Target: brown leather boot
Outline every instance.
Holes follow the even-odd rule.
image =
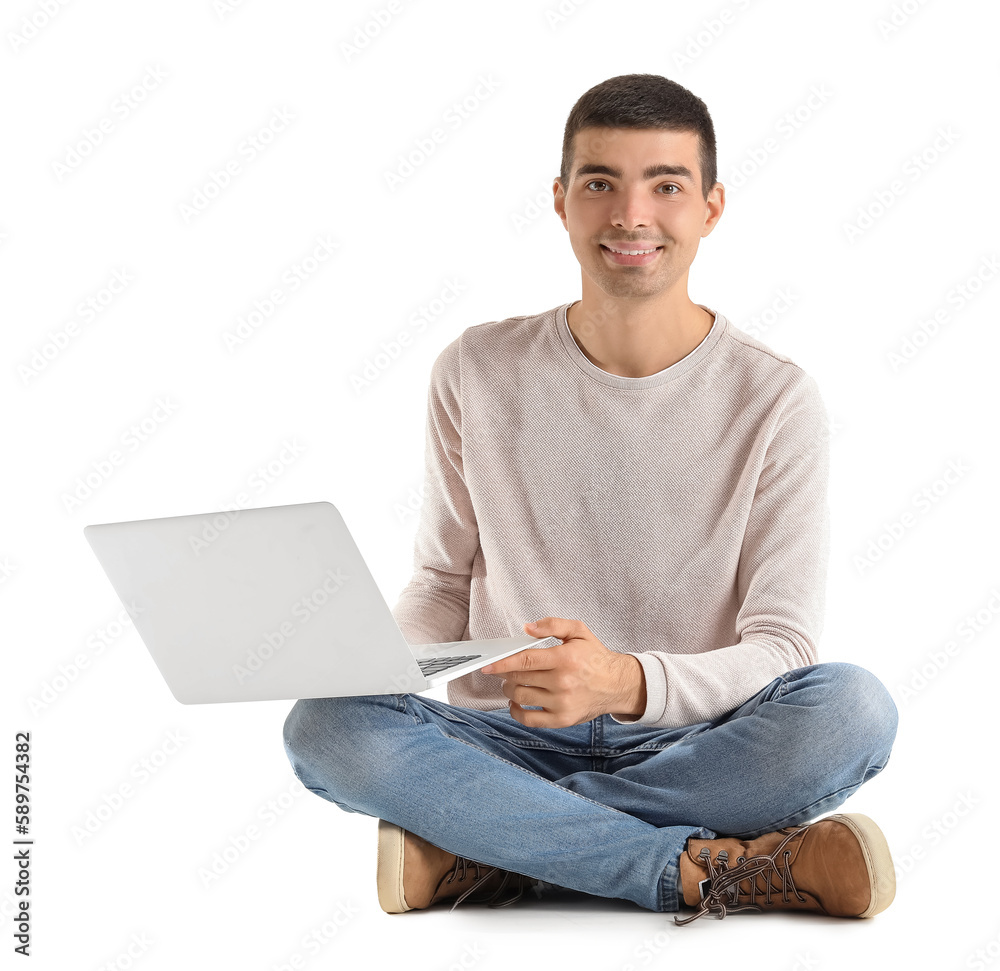
[[[689,839],[679,861],[684,903],[697,908],[697,913],[675,923],[683,925],[708,913],[721,919],[729,912],[767,907],[818,912],[832,916],[867,918],[884,911],[892,901],[895,893],[895,873],[887,843],[880,829],[868,816],[857,814],[836,814],[805,826],[784,828],[747,841],[734,838]]]
[[[464,901],[487,904],[492,907],[506,906],[521,898],[524,891],[538,882],[533,879],[463,858],[436,847],[420,837],[384,820],[378,820],[377,884],[379,904],[386,913],[400,913],[416,909],[424,909],[443,900],[456,898],[451,909]]]

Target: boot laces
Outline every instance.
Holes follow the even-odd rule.
[[[465,879],[470,866],[475,868],[474,882],[458,896],[450,909],[453,910],[474,893],[487,881],[496,874],[502,872],[503,876],[499,884],[489,896],[472,902],[485,903],[492,908],[508,906],[521,898],[528,887],[532,886],[537,882],[523,875],[505,871],[497,866],[488,866],[458,856],[455,865],[444,882],[451,883],[457,879],[461,882]]]
[[[789,902],[789,889],[801,903],[807,901],[795,886],[791,871],[791,850],[786,848],[791,841],[805,832],[805,827],[794,829],[785,836],[771,854],[738,858],[734,867],[729,867],[727,850],[720,850],[713,864],[709,847],[703,847],[699,855],[709,874],[709,883],[696,912],[683,920],[674,917],[675,924],[682,925],[708,914],[721,919],[731,912],[750,910],[761,912],[762,908],[755,900],[763,896],[765,905],[773,905],[771,894],[779,889],[772,884],[772,878],[779,878],[783,902]],[[758,890],[756,877],[763,875],[765,891]],[[740,884],[746,880],[750,891],[743,890]]]

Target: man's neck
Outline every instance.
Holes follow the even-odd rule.
[[[715,317],[685,297],[679,306],[656,305],[648,301],[642,304],[611,299],[602,294],[601,302],[588,301],[586,293],[583,299],[574,303],[567,311],[567,321],[574,339],[591,362],[608,373],[628,377],[645,377],[659,372],[683,359],[702,342],[711,329]]]

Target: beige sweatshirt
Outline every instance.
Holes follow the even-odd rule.
[[[566,303],[549,311],[470,326],[442,350],[432,366],[428,398],[425,493],[415,542],[414,572],[392,611],[406,639],[413,644],[524,634],[522,623],[548,616],[579,619],[611,650],[635,654],[645,671],[647,706],[640,723],[671,727],[711,720],[733,709],[784,672],[816,662],[824,614],[829,542],[828,484],[829,424],[817,384],[801,367],[734,326],[715,310],[712,330],[686,358],[653,375],[637,378],[614,375],[595,366],[579,348],[567,324]],[[449,703],[481,710],[505,708],[500,676],[475,672],[448,683]]]

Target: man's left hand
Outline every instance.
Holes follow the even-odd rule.
[[[525,632],[540,639],[551,636],[560,639],[563,643],[547,648],[526,649],[480,669],[485,673],[504,676],[502,692],[508,698],[511,716],[526,727],[561,728],[589,721],[603,714],[641,716],[646,706],[644,671],[635,656],[610,651],[581,620],[547,617],[524,626]],[[540,706],[542,710],[524,710],[523,705]]]

